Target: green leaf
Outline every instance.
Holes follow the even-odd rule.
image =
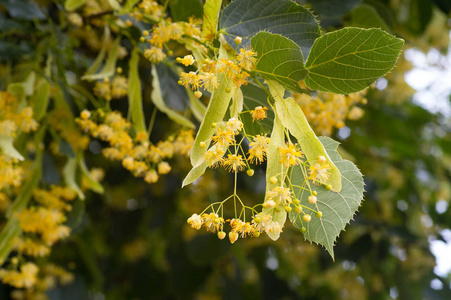
[[[311,5],[314,12],[321,16],[325,18],[339,18],[345,15],[355,7],[360,4],[363,0],[311,0],[305,1],[295,0],[302,3],[307,2]]]
[[[298,83],[298,82],[305,78],[308,72],[304,67],[304,60],[302,52],[298,45],[289,39],[283,36],[266,32],[260,32],[251,39],[252,48],[257,52],[257,57],[258,61],[255,67],[260,76],[266,79],[275,80],[281,84],[287,89],[294,92],[303,92]]]
[[[15,148],[13,144],[14,141],[12,137],[3,135],[0,135],[0,148],[4,154],[11,156],[11,157],[19,160],[23,162],[24,158]]]
[[[202,18],[203,9],[201,1],[197,0],[170,0],[170,7],[171,13],[173,20],[177,22],[179,21],[183,21],[187,22],[190,17],[195,17],[199,19]]]
[[[139,64],[139,51],[136,47],[132,52],[130,61],[129,62],[129,87],[128,91],[129,113],[133,126],[137,132],[147,132],[145,123],[145,119],[142,104],[142,95],[141,82],[139,76],[138,70]]]
[[[371,6],[366,4],[362,4],[354,9],[351,13],[351,24],[356,27],[367,28],[379,28],[385,31],[390,31],[389,27],[379,14],[375,8]]]
[[[222,0],[206,0],[203,10],[203,21],[202,36],[208,40],[212,40],[216,34],[217,30],[219,15],[220,10],[222,2]]]
[[[268,102],[266,101],[268,96],[264,90],[254,81],[250,81],[248,85],[242,86],[241,89],[243,93],[244,103],[243,102],[244,110],[247,111],[254,110],[257,106],[268,107]],[[268,110],[266,119],[259,121],[257,120],[253,121],[251,114],[248,112],[240,114],[240,117],[243,123],[246,133],[250,135],[266,134],[270,134],[273,127],[274,114],[272,110]]]
[[[242,39],[241,47],[249,46],[251,38],[260,31],[268,31],[272,33],[280,34],[294,41],[302,50],[304,57],[307,57],[314,40],[320,36],[320,28],[314,16],[309,10],[290,0],[235,0],[224,9],[221,21],[221,29],[228,33],[224,36],[233,49],[236,45],[234,41],[236,36],[240,36]]]
[[[323,245],[334,259],[333,245],[340,233],[350,221],[360,205],[363,198],[364,187],[364,183],[362,175],[356,166],[351,162],[347,160],[343,160],[337,151],[339,143],[327,137],[320,137],[320,141],[325,147],[332,160],[339,169],[342,177],[343,189],[339,192],[328,191],[324,186],[317,186],[313,188],[317,191],[317,203],[318,210],[322,212],[322,218],[317,218],[314,213],[304,208],[304,212],[312,215],[311,221],[303,224],[307,229],[303,236],[308,240]],[[295,184],[301,185],[304,181],[304,177],[300,166],[294,166],[291,181]],[[316,207],[308,202],[309,192],[302,190],[296,190],[300,195],[301,204],[311,208],[316,211]],[[290,219],[296,227],[302,228],[302,224],[298,215],[293,210],[290,214]]]
[[[37,86],[35,93],[31,96],[30,100],[33,106],[33,117],[36,121],[40,121],[45,115],[49,101],[50,87],[50,85],[47,80],[41,78]]]
[[[195,139],[192,150],[190,160],[193,167],[200,165],[203,161],[204,158],[203,153],[205,149],[207,149],[211,142],[211,138],[216,130],[212,127],[212,123],[218,123],[222,121],[226,113],[229,103],[234,92],[235,86],[232,79],[227,78],[224,73],[218,75],[219,87],[213,91],[208,107]],[[224,46],[221,46],[219,56],[219,58],[229,58],[229,54],[225,50]],[[204,142],[206,146],[205,148],[200,148],[200,142]],[[229,93],[225,90],[230,88]]]
[[[10,94],[14,96],[19,103],[23,103],[24,100],[25,102],[25,90],[23,85],[24,84],[15,82],[16,83],[12,83],[7,86],[7,89]]]
[[[121,36],[118,36],[109,51],[108,56],[103,67],[100,71],[99,73],[93,74],[85,74],[82,78],[82,80],[90,80],[88,81],[101,79],[113,76],[115,74],[116,64],[118,56],[119,48],[120,48]],[[90,69],[88,71],[92,69],[90,67]],[[100,57],[100,52],[99,55]]]
[[[163,99],[159,78],[156,69],[155,65],[152,65],[151,74],[152,72],[152,85],[153,89],[151,93],[151,99],[154,104],[160,111],[164,113],[172,120],[183,126],[190,128],[195,128],[194,124],[190,120],[178,113],[168,107],[165,103]]]
[[[347,94],[359,91],[369,86],[393,68],[401,51],[404,41],[378,29],[343,28],[343,29],[326,34],[316,40],[309,55],[305,66],[309,71],[305,81],[306,85],[312,89],[340,94]]]
[[[331,168],[329,171],[330,177],[327,183],[332,186],[332,190],[338,192],[342,189],[341,176],[338,168],[334,165],[320,141],[311,128],[302,110],[296,102],[291,98],[274,97],[276,101],[275,104],[277,113],[284,127],[288,129],[291,134],[296,138],[303,152],[310,164],[315,164],[319,156],[324,156]]]
[[[88,0],[66,0],[64,6],[67,11],[73,11],[84,5]]]
[[[75,157],[69,157],[63,169],[63,174],[66,185],[77,193],[78,197],[83,200],[85,199],[85,195],[84,194],[77,183],[76,179],[77,163],[77,158]]]

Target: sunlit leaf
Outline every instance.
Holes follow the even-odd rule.
[[[379,29],[343,28],[343,29],[328,33],[317,39],[313,45],[305,66],[309,71],[305,81],[306,85],[311,89],[342,94],[347,94],[359,91],[369,86],[393,68],[400,54],[404,41],[389,34]]]

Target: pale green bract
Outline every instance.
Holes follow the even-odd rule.
[[[369,86],[393,68],[400,54],[404,41],[389,34],[379,29],[343,28],[343,29],[328,33],[322,36],[315,41],[307,60],[305,67],[309,72],[305,80],[305,84],[312,89],[340,94],[347,94],[360,91]]]
[[[138,70],[139,62],[139,53],[136,48],[132,53],[131,58],[129,62],[129,87],[128,91],[129,113],[133,126],[137,132],[146,132],[145,119],[142,104],[142,99],[141,82],[139,76]]]
[[[218,75],[219,87],[215,90],[214,90],[210,99],[204,119],[201,124],[194,142],[190,158],[192,166],[195,167],[199,166],[204,160],[204,153],[208,148],[211,142],[211,138],[216,130],[212,127],[212,123],[217,123],[222,122],[235,89],[235,86],[232,79],[228,78],[224,73]],[[219,58],[231,58],[223,46],[222,45],[220,51]],[[201,141],[205,143],[205,147],[200,146]]]
[[[320,28],[314,16],[309,10],[290,0],[235,0],[224,9],[221,21],[221,29],[228,33],[224,36],[233,49],[236,45],[234,39],[238,36],[242,38],[242,42],[239,47],[251,46],[250,40],[254,35],[263,30],[283,35],[296,43],[302,50],[306,58],[315,39],[320,36]]]
[[[317,218],[314,213],[304,208],[304,212],[312,215],[311,221],[303,224],[307,230],[303,236],[308,240],[323,245],[334,259],[333,246],[340,233],[351,220],[360,205],[363,198],[364,184],[362,174],[352,162],[342,159],[337,150],[339,143],[327,137],[320,137],[319,139],[324,146],[330,157],[340,171],[342,178],[342,190],[337,193],[332,191],[328,191],[324,186],[312,186],[312,189],[317,190],[317,202],[318,210],[322,212],[322,218]],[[301,185],[305,180],[300,166],[295,166],[292,173],[291,182],[295,185]],[[295,188],[295,192],[302,204],[311,208],[316,211],[316,207],[308,202],[309,192]],[[290,219],[297,228],[303,228],[298,214],[293,211],[290,214]]]
[[[303,92],[298,83],[298,82],[305,78],[308,72],[304,67],[304,60],[302,52],[298,45],[289,39],[278,34],[273,34],[266,32],[260,32],[254,36],[251,40],[252,49],[257,52],[257,63],[255,67],[260,76],[266,79],[275,80],[285,87],[288,90],[295,92]]]
[[[285,142],[284,127],[276,114],[274,121],[273,129],[271,135],[271,139],[268,145],[267,152],[266,186],[266,192],[267,192],[273,189],[277,186],[282,186],[285,181],[287,173],[287,168],[283,168],[282,164],[280,164],[281,156],[279,151],[279,147],[285,147]],[[286,221],[287,213],[284,209],[278,211],[274,208],[263,208],[263,214],[270,214],[272,217],[272,221],[279,223],[282,228]],[[280,232],[269,232],[268,235],[274,241],[280,237]],[[278,180],[274,183],[271,183],[271,177],[274,177]]]

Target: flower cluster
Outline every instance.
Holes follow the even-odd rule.
[[[356,104],[366,104],[367,101],[365,97],[366,94],[366,90],[360,92],[347,95],[341,95],[324,92],[318,92],[315,97],[305,94],[293,94],[294,98],[300,106],[309,122],[320,135],[324,135],[331,136],[333,128],[342,128],[345,124],[345,119],[354,120],[360,119],[363,115],[365,111]]]
[[[181,42],[185,42],[193,47],[197,47],[199,51],[206,52],[206,48],[202,44],[195,42],[201,40],[201,31],[200,27],[202,21],[193,17],[189,18],[188,22],[172,22],[170,18],[165,18],[161,19],[162,15],[160,9],[162,7],[153,1],[143,1],[134,12],[134,17],[138,16],[138,21],[143,10],[144,11],[149,11],[159,22],[154,26],[150,32],[148,30],[144,30],[141,39],[142,42],[148,42],[151,47],[144,51],[144,56],[150,61],[156,63],[160,62],[168,55],[163,50],[169,41],[174,40]],[[182,39],[185,37],[190,40],[185,41]],[[168,51],[170,55],[172,51]]]
[[[196,62],[198,66],[198,71],[181,72],[179,84],[189,87],[193,90],[197,90],[195,94],[199,99],[202,94],[198,89],[202,88],[207,91],[212,92],[219,87],[220,83],[218,77],[219,74],[224,74],[226,78],[233,79],[234,84],[238,89],[242,85],[246,85],[250,74],[245,70],[249,71],[252,70],[256,61],[256,52],[249,48],[241,48],[240,51],[233,60],[221,58],[217,60],[203,59],[205,60],[195,60],[192,55],[188,55],[182,58],[177,58],[177,61],[188,67]],[[260,119],[265,115],[259,112]]]
[[[12,95],[7,91],[2,91],[0,94],[0,136],[14,137],[19,130],[23,132],[28,133],[32,131],[36,131],[39,125],[33,118],[33,111],[32,107],[28,106],[24,107],[19,106],[20,102]]]
[[[111,112],[105,113],[101,111],[90,112],[85,109],[81,114],[77,121],[82,130],[88,133],[95,138],[99,138],[104,141],[109,143],[109,147],[103,148],[102,153],[106,158],[122,162],[123,167],[130,171],[135,177],[143,177],[146,182],[150,183],[154,183],[158,181],[160,175],[170,173],[171,167],[167,161],[175,155],[188,156],[194,139],[192,130],[182,130],[176,135],[169,137],[166,141],[161,141],[156,144],[151,144],[147,136],[146,132],[138,132],[133,139],[129,132],[131,128],[131,124],[125,120],[119,112]]]
[[[116,75],[110,82],[110,78],[105,78],[101,81],[96,82],[95,87],[94,85],[93,91],[94,95],[98,97],[107,101],[111,101],[113,99],[118,99],[122,98],[127,95],[128,91],[128,79],[121,75]]]

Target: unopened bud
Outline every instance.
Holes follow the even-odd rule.
[[[247,172],[246,172],[249,177],[252,177],[254,174],[254,170],[252,169],[248,169]]]
[[[326,161],[326,160],[325,156],[319,156],[317,162],[321,164],[325,163]]]
[[[242,38],[238,36],[234,39],[234,40],[237,45],[238,45],[242,43]]]
[[[223,231],[219,231],[218,234],[218,238],[222,240],[223,239],[226,237],[226,233]]]
[[[231,88],[229,87],[228,87],[225,89],[226,93],[230,93],[231,92]]]
[[[277,178],[274,176],[272,176],[272,178],[271,176],[269,180],[271,184],[276,184],[277,182]]]
[[[232,231],[230,232],[229,233],[229,239],[232,244],[238,239],[238,233],[233,231]]]
[[[194,91],[194,96],[199,99],[200,98],[202,97],[202,92],[198,91],[196,91],[195,93]]]
[[[312,195],[308,197],[308,200],[310,204],[315,204],[317,201],[317,197]]]
[[[311,219],[311,215],[307,214],[305,214],[302,219],[304,220],[302,221],[309,222]]]
[[[200,148],[205,148],[206,147],[206,143],[204,142],[200,142],[199,144]]]
[[[321,213],[323,212],[319,211],[316,213],[316,217],[319,218],[321,218],[323,214]]]

